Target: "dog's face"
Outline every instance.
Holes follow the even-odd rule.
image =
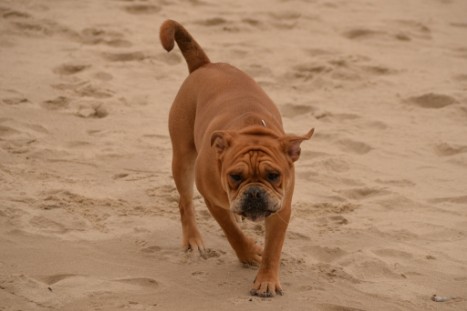
[[[228,195],[230,203],[230,207],[233,212],[254,221],[262,219],[279,210],[282,206],[282,202],[285,190],[290,173],[290,169],[283,159],[277,157],[263,146],[250,148],[243,151],[237,148],[233,148],[226,156],[221,175],[221,182]]]
[[[211,142],[217,153],[222,187],[228,195],[231,211],[253,221],[259,221],[278,211],[282,208],[286,191],[292,191],[294,177],[293,162],[299,159],[301,142],[311,137],[312,131],[303,136],[291,136],[277,137],[270,130],[257,127],[239,133],[222,131],[213,133]]]

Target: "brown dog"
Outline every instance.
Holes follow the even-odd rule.
[[[294,162],[300,157],[300,143],[311,138],[313,129],[303,136],[285,135],[279,111],[272,101],[252,79],[236,68],[224,63],[211,63],[204,52],[183,26],[172,20],[167,20],[161,25],[160,38],[163,47],[168,51],[172,50],[176,41],[188,65],[190,74],[181,87],[172,105],[169,117],[169,128],[173,149],[172,170],[177,189],[180,195],[179,205],[183,232],[183,245],[186,250],[199,250],[203,256],[206,249],[196,224],[192,199],[194,181],[210,212],[221,226],[228,240],[242,263],[260,265],[250,293],[265,297],[283,293],[279,278],[280,256],[291,212],[291,204],[294,185]],[[264,252],[252,239],[245,236],[237,224],[235,214],[254,221],[265,220],[265,239]]]

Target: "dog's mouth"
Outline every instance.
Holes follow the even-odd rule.
[[[262,189],[258,187],[249,187],[243,194],[240,206],[238,213],[243,217],[252,221],[257,222],[263,220],[267,217],[274,213],[275,209],[270,207],[272,207],[272,203],[267,193]]]
[[[280,206],[276,200],[272,199],[270,195],[268,195],[267,191],[260,187],[252,186],[243,191],[243,192],[238,199],[233,202],[232,209],[233,212],[243,217],[252,221],[257,222],[261,221],[278,211]]]
[[[259,222],[263,220],[274,213],[274,212],[266,210],[267,211],[259,212],[248,212],[244,211],[238,214],[241,216],[245,218],[254,222]]]

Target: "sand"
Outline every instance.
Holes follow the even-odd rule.
[[[186,1],[0,0],[0,311],[11,310],[467,310],[467,2],[460,0],[358,1],[329,0],[301,1],[230,1],[196,0]],[[269,299],[248,296],[255,270],[241,265],[198,194],[194,197],[199,225],[210,253],[207,259],[182,251],[177,196],[170,170],[171,150],[167,127],[168,108],[187,73],[186,65],[178,50],[167,55],[158,42],[158,27],[168,17],[179,21],[189,29],[213,61],[229,62],[250,74],[280,107],[287,132],[302,134],[315,127],[315,137],[303,144],[302,157],[296,164],[297,177],[293,213],[282,255],[281,279],[286,295]],[[244,222],[245,230],[262,244],[263,224]],[[448,298],[442,302],[432,301],[433,294]]]

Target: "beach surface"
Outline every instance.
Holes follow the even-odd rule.
[[[336,311],[375,310],[467,310],[467,2],[463,0],[355,1],[333,0],[298,1],[130,0],[0,0],[0,311],[35,310],[313,310]],[[287,133],[302,134],[315,127],[315,136],[302,144],[302,156],[296,164],[296,181],[292,216],[282,254],[281,281],[286,295],[272,298],[251,297],[249,291],[257,268],[242,266],[198,193],[194,198],[199,226],[209,251],[207,259],[182,250],[177,194],[171,174],[171,146],[167,128],[168,110],[188,71],[178,48],[167,54],[158,41],[159,25],[168,18],[180,21],[191,33],[214,62],[227,62],[250,74],[279,106]],[[245,221],[240,226],[261,244],[264,232],[264,224]]]

